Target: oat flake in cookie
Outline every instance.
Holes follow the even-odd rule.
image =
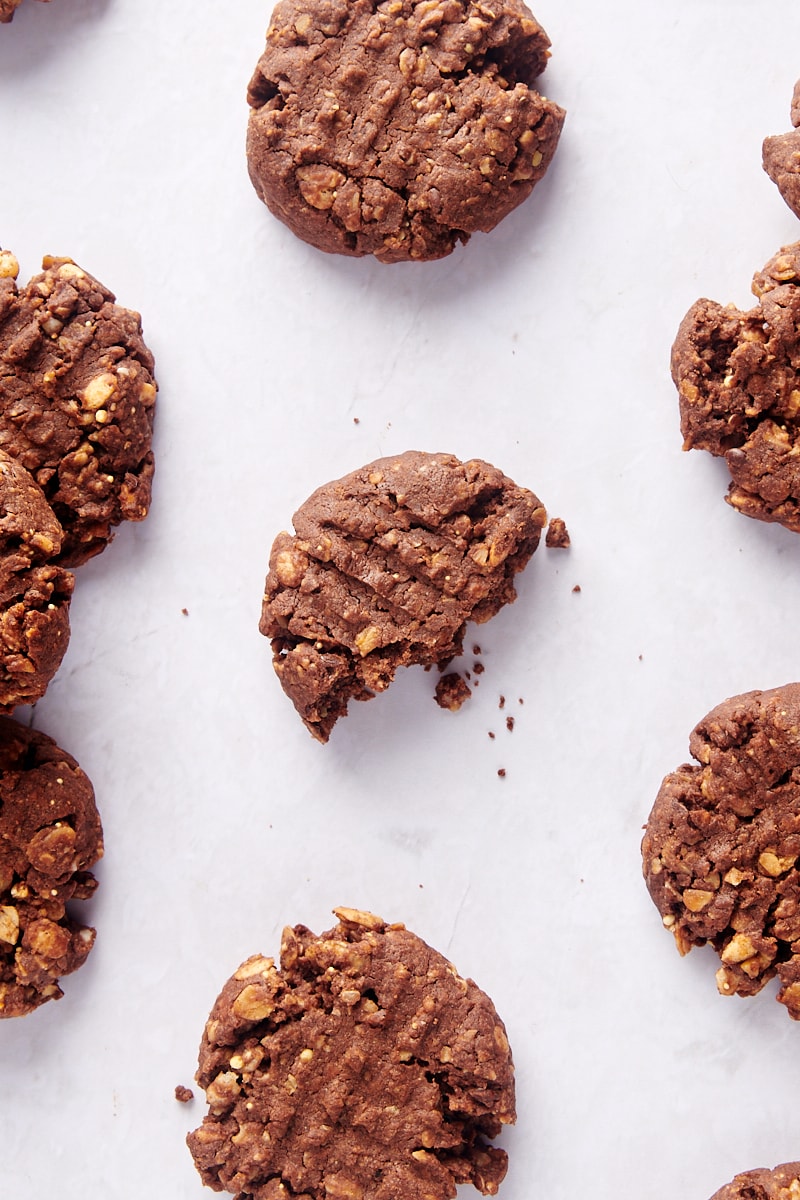
[[[247,960],[226,983],[210,1015],[201,1044],[197,1080],[205,1090],[210,1112],[187,1140],[204,1183],[247,1200],[442,1200],[456,1195],[456,1184],[471,1183],[484,1194],[495,1194],[507,1168],[505,1152],[487,1143],[515,1119],[513,1066],[505,1030],[489,998],[470,980],[463,980],[447,960],[400,924],[389,925],[372,914],[340,907],[337,927],[317,937],[303,926],[283,930],[280,967],[259,954]]]
[[[690,752],[698,765],[685,764],[664,779],[649,818],[642,846],[644,873],[648,889],[681,954],[708,941],[722,959],[716,982],[722,995],[752,996],[776,975],[781,986],[777,996],[794,1019],[800,1019],[800,731],[800,684],[794,683],[768,691],[755,691],[731,698],[716,707],[697,725],[690,737]]]
[[[61,998],[60,978],[81,966],[93,946],[94,930],[79,923],[71,909],[72,903],[89,898],[97,885],[90,869],[103,854],[102,832],[91,783],[75,761],[50,738],[7,717],[0,717],[0,1017],[14,1017],[26,1014],[48,1000]]]
[[[69,642],[69,609],[74,580],[72,573],[56,563],[62,544],[62,530],[42,491],[24,467],[0,450],[0,709],[8,710],[40,699],[61,663]]]
[[[411,451],[374,462],[317,490],[293,516],[295,534],[281,533],[273,543],[259,629],[272,640],[273,664],[281,683],[310,732],[323,743],[351,700],[368,700],[388,686],[398,667],[415,664],[440,666],[461,653],[466,621],[485,622],[516,597],[513,580],[534,552],[547,519],[542,504],[533,493],[516,485],[496,468],[480,460],[460,461],[452,455]]]
[[[679,393],[684,449],[699,448],[725,459],[732,479],[726,500],[744,515],[779,524],[800,533],[800,242],[783,248],[753,279],[752,289],[759,303],[747,312],[703,298],[695,303],[682,322],[672,350],[672,376]]]
[[[296,235],[322,250],[350,255],[372,254],[382,262],[440,259],[476,231],[488,231],[527,197],[549,167],[565,117],[562,108],[537,93],[534,84],[549,59],[549,40],[522,0],[500,0],[492,5],[458,0],[283,0],[274,9],[265,49],[249,87],[250,116],[247,147],[250,176],[261,199]]]
[[[154,466],[151,445],[156,386],[153,377],[153,358],[143,341],[139,315],[116,304],[112,293],[70,259],[45,257],[42,272],[21,289],[17,284],[18,264],[12,253],[0,251],[0,447],[27,467],[41,487],[65,531],[60,561],[73,567],[104,549],[120,521],[144,519],[149,509]]]
[[[710,1200],[800,1200],[800,1162],[789,1162],[771,1169],[763,1168],[746,1171],[736,1175],[733,1180],[714,1193]]]

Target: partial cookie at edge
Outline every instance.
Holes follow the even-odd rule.
[[[710,1200],[800,1200],[800,1162],[789,1162],[770,1169],[766,1168],[754,1169],[737,1174],[732,1181],[714,1193]]]
[[[42,272],[21,289],[17,286],[18,263],[9,251],[0,251],[0,446],[30,470],[57,515],[65,534],[60,562],[74,567],[103,549],[122,520],[142,520],[149,510],[154,462],[151,448],[156,387],[153,375],[153,358],[143,341],[139,314],[117,305],[112,293],[70,259],[45,257]]]
[[[696,726],[689,739],[694,764],[685,764],[665,777],[649,817],[642,845],[643,871],[650,894],[681,955],[708,942],[722,960],[716,979],[721,995],[755,996],[776,975],[781,986],[777,996],[793,1019],[800,1019],[800,732],[800,682],[765,691],[755,691],[730,698],[715,708]]]
[[[62,997],[59,979],[83,964],[94,943],[94,929],[79,923],[71,911],[72,903],[90,898],[97,884],[90,870],[103,854],[102,831],[91,784],[73,757],[60,749],[49,736],[0,716],[0,1017],[23,1016],[47,1001]]]

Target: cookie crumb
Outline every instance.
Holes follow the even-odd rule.
[[[174,1091],[175,1099],[181,1103],[187,1103],[194,1099],[194,1094],[192,1090],[181,1084],[176,1086]]]
[[[184,607],[181,610],[182,615],[187,616],[188,618],[189,613],[188,608]]]
[[[515,718],[512,716],[508,716],[506,719],[506,727],[509,732],[513,732],[515,724]]]
[[[473,655],[480,656],[482,652],[480,645],[476,644],[472,647],[473,651]]]
[[[501,694],[499,698],[499,709],[503,709],[505,705],[505,696]]]
[[[503,778],[507,777],[506,776],[506,769],[504,768],[500,768],[497,772],[498,777]]]
[[[547,548],[557,548],[566,549],[570,547],[571,543],[569,532],[563,519],[559,517],[553,517],[550,522],[545,537],[545,544]]]
[[[472,692],[468,685],[457,672],[452,672],[441,677],[437,683],[435,690],[435,700],[439,706],[453,712],[458,711],[466,700],[470,699]]]
[[[574,593],[580,593],[582,589],[581,590],[581,585],[577,584],[573,586],[572,591]]]
[[[494,740],[496,736],[494,732],[492,731],[488,731],[488,737],[493,740]]]
[[[360,420],[357,416],[353,418],[353,423],[356,425],[360,424]]]
[[[477,674],[482,674],[485,670],[485,666],[480,662],[473,662],[473,671]]]

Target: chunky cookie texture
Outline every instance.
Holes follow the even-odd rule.
[[[790,118],[794,128],[786,134],[769,137],[764,140],[762,151],[762,160],[764,169],[777,186],[784,200],[796,215],[800,218],[800,127],[800,81],[795,86],[791,105]]]
[[[279,968],[259,954],[247,960],[225,985],[210,1015],[201,1044],[197,1080],[205,1090],[210,1112],[187,1140],[203,1181],[212,1188],[232,1192],[241,1200],[443,1200],[456,1195],[456,1184],[471,1183],[485,1194],[495,1194],[507,1168],[505,1152],[488,1144],[515,1115],[513,1064],[505,1030],[489,998],[434,950],[400,924],[389,924],[369,913],[339,907],[335,912],[340,924],[318,937],[302,925],[284,930]]]
[[[684,449],[700,448],[725,459],[732,478],[726,501],[745,515],[776,523],[800,533],[800,242],[783,248],[754,276],[752,289],[759,303],[747,312],[706,299],[698,300],[684,318],[672,349],[671,372],[679,394]]]
[[[535,551],[547,517],[537,497],[482,460],[460,461],[452,455],[410,452],[376,461],[317,490],[294,515],[294,535],[283,531],[273,543],[259,629],[272,640],[273,664],[282,685],[310,732],[324,743],[351,699],[368,700],[388,686],[399,666],[442,664],[461,653],[466,621],[485,622],[516,597],[513,580]]]
[[[79,923],[70,910],[73,902],[90,898],[97,884],[90,869],[103,854],[102,831],[90,782],[75,760],[46,735],[0,716],[0,1017],[14,1017],[26,1014],[48,1000],[61,998],[60,978],[82,965],[94,943],[94,930]]]
[[[697,764],[685,764],[664,779],[649,818],[642,846],[644,873],[648,890],[681,954],[709,942],[722,959],[716,982],[722,995],[752,996],[776,975],[781,986],[777,996],[794,1019],[800,1019],[800,705],[800,684],[794,683],[768,691],[756,691],[728,699],[713,710],[699,723],[690,736],[690,751]]]
[[[153,358],[143,341],[139,314],[116,305],[113,294],[70,259],[45,257],[42,272],[21,289],[17,284],[18,264],[12,253],[0,251],[0,446],[32,473],[65,530],[60,562],[74,567],[105,548],[119,522],[144,519],[149,509],[154,464],[151,446],[156,385],[153,378]]]
[[[55,563],[63,541],[61,527],[39,487],[24,468],[0,449],[0,709],[11,710],[17,705],[32,703],[40,698],[60,665],[69,641],[69,609],[74,580],[73,574]]]
[[[250,116],[247,147],[250,176],[261,199],[295,234],[322,250],[350,255],[372,254],[382,262],[440,259],[476,231],[488,231],[529,195],[553,158],[564,118],[564,110],[534,90],[549,56],[549,39],[521,0],[500,0],[492,5],[464,0],[283,0],[276,6],[267,35],[267,44],[248,89]]]
[[[790,1162],[771,1169],[761,1168],[737,1174],[732,1181],[721,1188],[712,1196],[710,1200],[800,1200],[800,1162]]]

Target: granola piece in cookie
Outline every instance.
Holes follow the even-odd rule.
[[[795,214],[800,218],[800,127],[800,80],[794,88],[790,115],[793,128],[790,132],[769,137],[764,140],[762,150],[762,161],[764,169],[777,186],[782,197]]]
[[[488,231],[528,196],[553,159],[565,112],[534,88],[549,58],[549,39],[522,0],[500,0],[490,6],[469,0],[280,0],[273,13],[264,51],[248,89],[250,114],[247,148],[250,176],[261,199],[296,235],[322,250],[356,256],[371,254],[383,262],[441,259],[476,231]]]
[[[711,711],[696,727],[690,736],[690,751],[697,764],[685,764],[664,779],[649,818],[642,846],[644,876],[651,896],[682,954],[708,942],[722,959],[716,982],[722,995],[754,996],[776,975],[781,986],[777,996],[794,1019],[800,1019],[800,729],[800,684],[794,683],[767,691],[755,691],[728,699]]]
[[[69,607],[73,589],[74,575],[55,562],[61,548],[62,530],[42,491],[24,467],[0,449],[0,709],[8,711],[19,705],[33,703],[41,697],[61,663],[69,641]]]
[[[152,376],[153,357],[143,342],[139,315],[116,304],[112,293],[69,259],[45,257],[42,272],[21,289],[17,284],[18,263],[12,254],[0,251],[0,447],[24,465],[39,483],[65,531],[60,562],[74,566],[103,550],[120,521],[144,519],[150,504],[153,458],[151,446],[156,385]]]
[[[746,1171],[736,1175],[733,1180],[714,1193],[710,1200],[800,1200],[800,1162],[792,1162],[779,1165],[771,1169],[763,1168]]]
[[[726,500],[741,513],[800,532],[800,242],[783,248],[754,276],[752,289],[759,303],[747,312],[703,298],[695,303],[684,318],[672,349],[671,372],[679,394],[684,449],[700,448],[725,459],[732,479]]]
[[[103,854],[102,830],[90,782],[75,760],[46,735],[5,717],[0,717],[0,1018],[24,1015],[48,1000],[61,998],[59,979],[83,964],[94,943],[95,930],[80,923],[70,909],[71,903],[90,898],[97,884],[90,870]]]
[[[282,685],[310,732],[324,743],[351,699],[368,700],[388,686],[399,666],[442,665],[461,653],[466,621],[485,622],[516,597],[514,575],[522,570],[537,547],[547,514],[537,497],[482,460],[460,461],[452,455],[410,452],[376,461],[317,490],[293,516],[295,534],[281,533],[273,543],[259,629],[272,640],[273,664]]]
[[[515,1116],[513,1064],[506,1033],[490,999],[471,980],[460,978],[452,964],[401,924],[389,924],[370,913],[338,908],[339,925],[318,937],[302,925],[283,930],[280,967],[259,954],[247,960],[225,985],[212,1010],[201,1042],[197,1080],[205,1091],[210,1112],[187,1140],[203,1182],[215,1189],[261,1200],[356,1200],[442,1200],[456,1196],[456,1184],[471,1183],[484,1194],[495,1194],[507,1168],[506,1152],[489,1144]]]

